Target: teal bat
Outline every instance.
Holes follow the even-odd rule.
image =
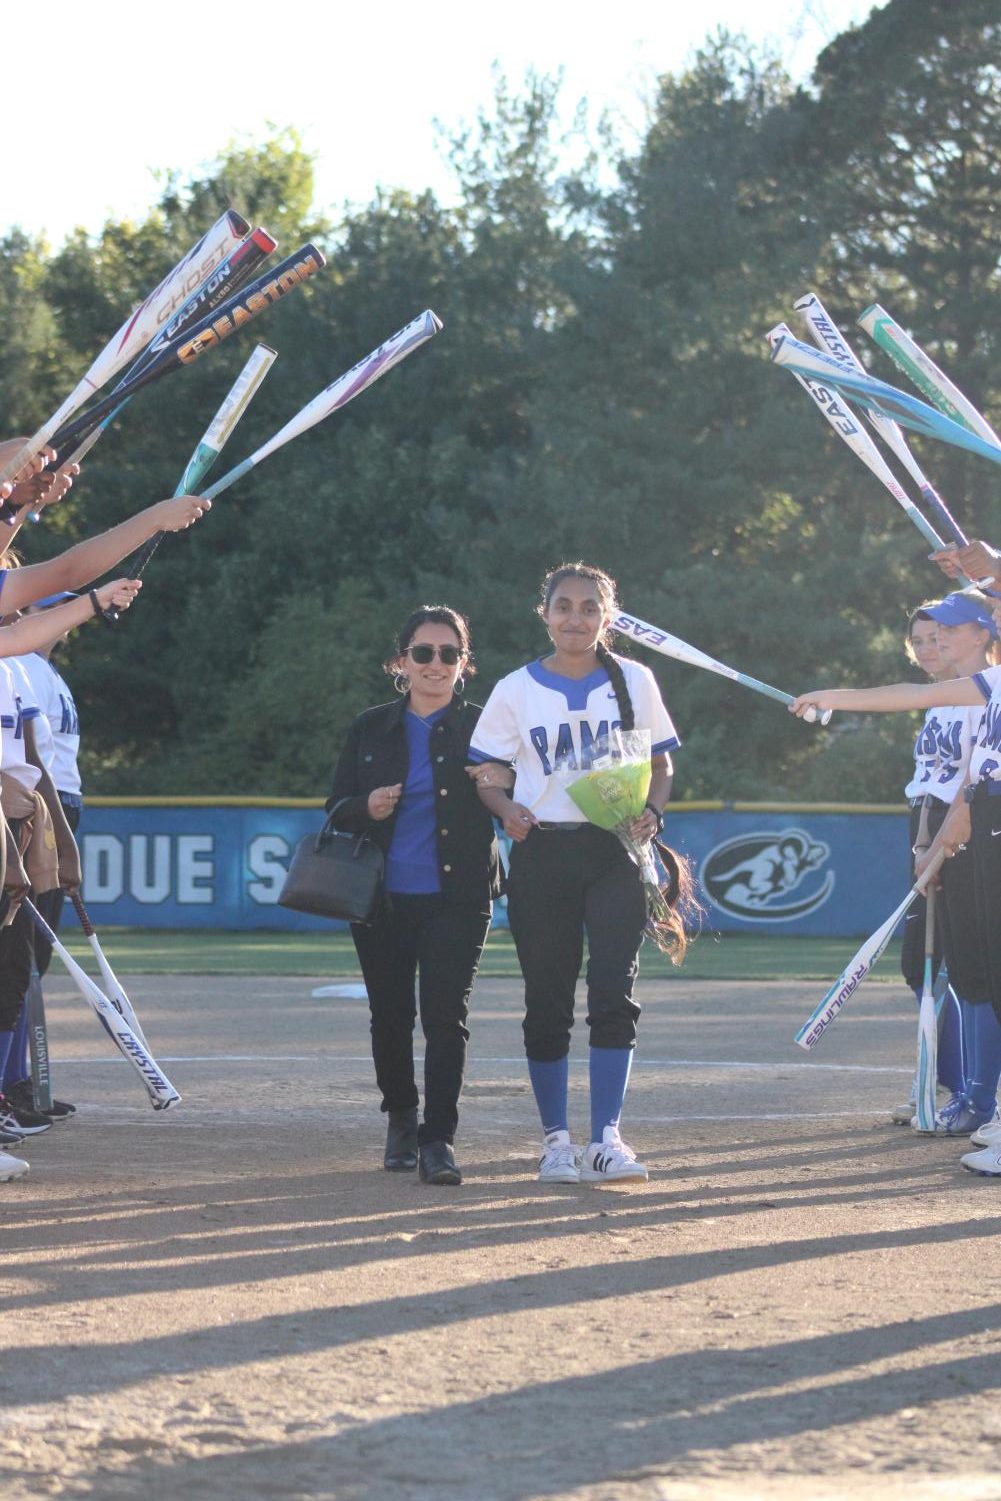
[[[780,338],[772,348],[772,360],[797,375],[835,387],[860,404],[919,433],[970,451],[1001,465],[1001,448],[985,440],[924,402],[876,378],[848,370],[838,361],[789,336]]]

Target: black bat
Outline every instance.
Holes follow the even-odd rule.
[[[217,308],[203,315],[190,328],[164,347],[136,376],[63,428],[53,440],[53,446],[64,449],[78,445],[115,408],[141,388],[182,367],[188,365],[278,301],[324,266],[326,258],[314,244],[307,244],[241,290],[230,296]]]

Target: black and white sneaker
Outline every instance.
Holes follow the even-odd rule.
[[[4,1095],[0,1093],[0,1132],[19,1134],[22,1138],[39,1134],[51,1128],[52,1122],[48,1117],[32,1110],[19,1109]]]
[[[35,1111],[34,1096],[31,1081],[26,1079],[17,1082],[8,1087],[7,1096],[15,1110],[23,1109]],[[53,1099],[49,1107],[40,1113],[55,1122],[71,1118],[76,1112],[76,1105]]]
[[[624,1143],[615,1128],[604,1127],[602,1142],[592,1142],[585,1150],[580,1170],[580,1179],[584,1182],[632,1182],[648,1180],[648,1169],[637,1160],[633,1150]]]

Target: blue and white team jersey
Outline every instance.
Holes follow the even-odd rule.
[[[15,658],[0,662],[0,725],[3,729],[0,744],[0,764],[4,776],[19,784],[27,792],[33,792],[41,776],[37,767],[27,761],[25,756],[24,725],[26,719],[38,717],[38,708],[22,697],[20,676],[16,671]],[[34,696],[30,689],[25,690],[30,701]]]
[[[915,773],[904,792],[909,801],[928,794],[950,805],[964,781],[984,713],[981,707],[956,706],[930,708],[914,743]]]
[[[978,736],[971,756],[969,778],[971,784],[981,781],[1001,782],[1001,667],[994,666],[974,675],[973,680],[987,702],[983,715]]]
[[[80,740],[78,716],[72,694],[64,679],[47,658],[37,652],[16,659],[21,663],[31,682],[39,706],[51,731],[51,762],[43,757],[57,792],[80,796],[81,780],[78,768],[78,759]]]
[[[605,668],[600,666],[583,679],[569,678],[546,669],[539,658],[505,677],[494,688],[479,718],[469,750],[472,762],[495,760],[515,765],[516,780],[512,796],[544,822],[580,822],[582,815],[553,771],[559,766],[586,771],[601,748],[599,742],[621,724],[616,697]],[[652,754],[670,752],[681,744],[650,668],[628,659],[616,657],[624,674],[633,707],[636,730],[650,730]]]

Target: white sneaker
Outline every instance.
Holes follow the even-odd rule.
[[[917,1075],[914,1076],[908,1101],[892,1108],[890,1112],[891,1123],[902,1125],[911,1125],[917,1108]]]
[[[970,1171],[987,1176],[1001,1177],[1001,1141],[996,1141],[991,1145],[978,1151],[965,1154],[960,1160],[962,1165]]]
[[[580,1169],[581,1181],[597,1182],[648,1181],[648,1169],[638,1161],[632,1149],[622,1141],[617,1129],[613,1127],[604,1127],[602,1143],[593,1142],[585,1149]]]
[[[995,1120],[979,1127],[971,1134],[970,1139],[973,1144],[980,1146],[991,1146],[997,1143],[1001,1143],[1001,1120]]]
[[[541,1155],[539,1160],[538,1181],[553,1184],[578,1184],[581,1176],[578,1164],[580,1150],[573,1145],[568,1131],[556,1130],[546,1134]]]
[[[24,1175],[29,1169],[29,1164],[23,1160],[0,1150],[0,1182],[6,1182]]]

